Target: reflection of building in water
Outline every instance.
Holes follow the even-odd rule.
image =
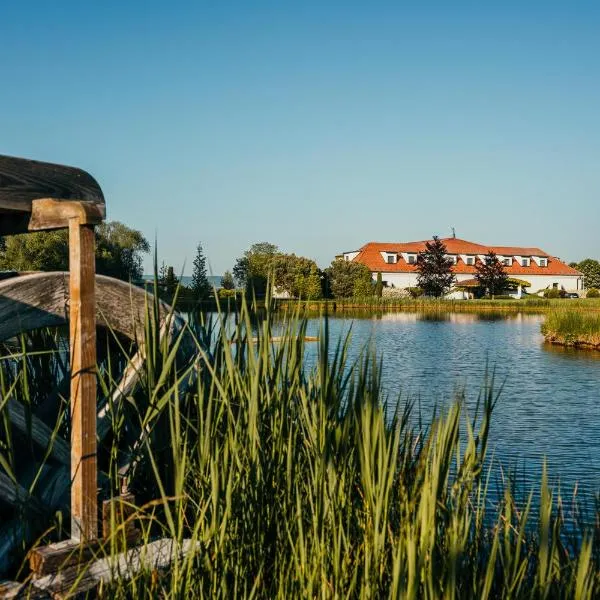
[[[380,321],[389,321],[409,323],[413,323],[423,316],[418,313],[414,312],[395,312],[393,313],[384,313],[377,317]]]
[[[479,315],[474,313],[450,313],[450,319],[449,317],[450,322],[457,324],[470,324],[475,322],[479,320]]]

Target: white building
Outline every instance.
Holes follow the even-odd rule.
[[[487,246],[452,237],[441,239],[446,246],[448,257],[454,262],[453,269],[458,285],[462,281],[472,280],[476,274],[475,263],[481,261],[489,251],[493,251],[502,262],[509,277],[530,282],[528,293],[534,293],[549,288],[556,288],[571,291],[582,290],[584,283],[582,273],[538,248]],[[358,262],[366,265],[371,270],[374,280],[380,271],[385,286],[399,288],[416,287],[418,274],[416,267],[418,254],[425,250],[426,240],[416,242],[396,243],[369,242],[356,251],[345,252],[340,256],[345,260]]]

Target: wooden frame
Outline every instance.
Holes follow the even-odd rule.
[[[71,365],[71,450],[71,538],[76,541],[97,539],[98,534],[96,436],[96,338],[95,293],[95,241],[94,226],[102,221],[105,215],[105,201],[99,185],[88,173],[75,168],[0,155],[0,235],[65,228],[69,229],[69,268],[70,272],[69,293],[70,315],[69,321]]]

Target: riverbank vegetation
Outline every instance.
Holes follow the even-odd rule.
[[[600,350],[600,313],[586,313],[579,311],[563,309],[556,309],[549,312],[542,326],[542,331],[547,342],[567,346],[592,348]]]
[[[411,297],[386,297],[378,298],[374,296],[359,298],[346,298],[300,303],[302,309],[311,313],[326,313],[330,314],[360,311],[366,314],[374,314],[382,312],[406,311],[427,313],[428,312],[510,312],[543,313],[562,308],[567,304],[569,309],[574,311],[596,313],[600,312],[600,299],[549,299],[531,295],[518,299],[507,298],[458,300],[438,298],[431,298],[423,296]],[[294,311],[298,305],[298,301],[277,300],[277,307],[283,311]]]
[[[155,572],[139,572],[130,580],[119,579],[101,590],[102,597],[275,597],[508,598],[593,598],[600,593],[600,538],[591,525],[596,516],[571,512],[558,491],[549,489],[545,474],[541,476],[541,494],[516,502],[516,489],[489,469],[488,439],[497,400],[493,378],[483,384],[476,411],[468,414],[460,397],[436,415],[418,415],[412,402],[401,400],[393,414],[387,410],[397,402],[382,390],[378,357],[365,352],[355,363],[348,362],[348,339],[330,341],[327,320],[322,325],[315,354],[307,361],[306,324],[295,314],[281,322],[269,308],[260,322],[244,305],[236,322],[207,322],[195,316],[170,348],[148,324],[146,337],[147,355],[139,385],[124,398],[105,405],[112,433],[98,446],[104,494],[120,489],[119,472],[125,462],[130,490],[136,494],[138,508],[133,517],[142,531],[142,544],[164,535],[194,550],[161,577]],[[17,403],[31,416],[47,395],[52,378],[51,365],[65,356],[21,352],[36,347],[30,335],[21,345],[5,347],[0,361],[2,393],[0,408],[0,472],[28,492],[11,516],[28,524],[11,557],[22,556],[36,538],[39,545],[68,534],[65,509],[38,500],[49,495],[40,482],[52,481],[52,442],[69,440],[61,403],[48,449],[40,451],[27,438],[32,430],[15,426],[9,408]],[[117,356],[111,367],[101,368],[100,397],[111,397],[117,379]],[[186,361],[175,351],[192,343]],[[275,330],[280,337],[277,345],[271,342]],[[18,441],[26,451],[14,452]]]

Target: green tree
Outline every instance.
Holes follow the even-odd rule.
[[[242,257],[238,258],[233,269],[233,273],[239,285],[245,287],[249,293],[253,293],[257,296],[263,296],[266,291],[267,282],[271,273],[272,267],[272,261],[274,257],[278,253],[278,249],[276,245],[266,242],[261,242],[252,245],[249,250],[246,251]]]
[[[149,244],[141,233],[119,222],[107,222],[96,227],[96,269],[98,273],[126,280],[138,280],[142,278],[143,272],[142,266],[143,255],[149,251]],[[41,232],[4,237],[4,248],[0,250],[0,269],[22,271],[60,271],[68,269],[68,232],[64,230]]]
[[[600,288],[600,261],[588,258],[577,264],[576,268],[584,274],[584,283],[586,288]]]
[[[382,273],[378,271],[375,289],[375,295],[379,298],[381,298],[383,293],[383,288]]]
[[[317,278],[320,286],[320,276],[318,268],[315,262],[311,259],[293,254],[283,254],[281,253],[274,256],[271,262],[273,281],[275,288],[279,291],[287,292],[291,297],[302,298],[307,298],[309,284],[312,288],[312,293],[315,294],[316,286],[313,285]],[[313,281],[308,283],[312,276]]]
[[[68,270],[68,230],[58,230],[56,231],[40,232],[10,236],[5,236],[5,248],[0,254],[0,270],[29,271],[61,271]]]
[[[174,273],[174,270],[172,266],[168,266],[167,269],[164,285],[165,285],[165,291],[169,298],[173,298],[176,292],[178,284],[178,281]]]
[[[231,290],[235,289],[235,282],[232,273],[229,271],[225,271],[225,272],[222,277],[221,286],[223,289],[227,290]]]
[[[425,251],[419,253],[416,268],[418,275],[417,279],[418,285],[423,290],[426,295],[437,297],[442,296],[449,291],[455,279],[452,270],[452,262],[447,256],[447,249],[445,245],[437,236],[433,236],[432,242],[427,242]]]
[[[475,268],[477,272],[475,276],[481,287],[485,289],[489,295],[493,296],[501,292],[507,287],[508,281],[508,276],[501,262],[493,251],[489,251],[482,261],[477,261]]]
[[[315,263],[311,268],[309,273],[305,281],[304,293],[303,297],[309,300],[317,300],[322,298],[322,292],[321,275],[318,268]]]
[[[367,296],[373,294],[371,273],[367,266],[357,262],[335,259],[326,270],[326,274],[328,281],[328,286],[335,298],[346,298],[356,296]]]
[[[206,260],[201,243],[199,243],[197,247],[196,255],[193,262],[193,266],[191,287],[197,300],[204,300],[208,298],[211,290],[211,286],[208,279],[207,274]]]

